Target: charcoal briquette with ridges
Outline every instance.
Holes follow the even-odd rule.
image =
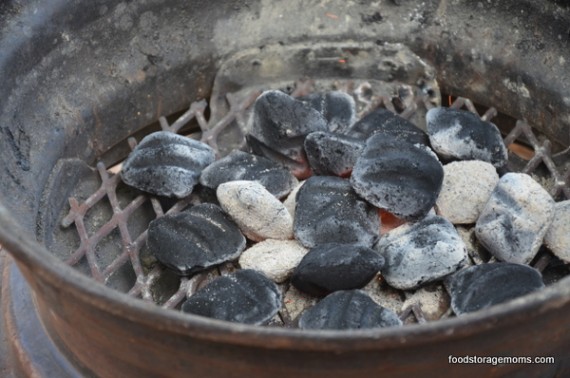
[[[305,143],[305,149],[309,163],[314,173],[320,175],[334,175],[344,177],[349,176],[359,155],[363,151],[365,143],[361,139],[352,138],[341,134],[326,132],[314,132],[306,136]]]
[[[498,168],[504,166],[507,161],[507,150],[499,130],[493,123],[482,120],[476,115],[468,111],[442,107],[429,109],[426,115],[427,130],[432,147],[442,158],[462,160],[480,160],[488,162]]]
[[[300,100],[307,103],[320,112],[327,121],[329,130],[333,132],[342,133],[356,121],[356,108],[354,98],[345,92],[337,91],[330,91],[332,92],[320,93],[313,93],[303,97]]]
[[[204,169],[200,178],[200,183],[204,186],[215,190],[221,184],[226,182],[238,180],[257,181],[276,197],[281,198],[287,195],[297,183],[296,178],[283,166],[273,161],[266,158],[241,151],[236,150],[220,160],[214,162]]]
[[[304,102],[295,99],[281,91],[271,90],[263,93],[256,101],[254,105],[250,123],[250,130],[246,138],[251,149],[255,154],[264,156],[288,167],[294,175],[300,178],[306,178],[311,174],[304,149],[305,136],[314,131],[328,131],[327,121],[320,112]]]
[[[200,204],[178,214],[167,214],[151,222],[149,226],[147,243],[151,252],[160,262],[180,275],[187,276],[229,260],[236,259],[245,248],[246,241],[238,227],[223,211],[219,206],[212,204]]]
[[[248,269],[243,269],[226,276],[217,278],[196,292],[182,304],[182,311],[184,312],[211,318],[233,322],[257,325],[265,324],[276,315],[281,307],[282,295],[277,285],[261,273]]]
[[[297,194],[297,198],[294,222],[294,235],[303,245],[310,248],[320,244],[329,243],[354,243],[370,247],[374,244],[378,237],[380,221],[376,209],[358,196],[352,189],[348,180],[330,176],[313,176],[305,181]]]
[[[148,135],[140,142],[123,163],[121,178],[127,184],[138,189],[155,195],[180,198],[188,196],[198,182],[201,173],[204,168],[214,161],[215,153],[209,146],[196,140],[178,135],[171,132],[159,131]]]
[[[422,130],[406,119],[384,108],[379,108],[374,111],[366,115],[353,125],[346,131],[346,135],[358,139],[365,140],[374,134],[380,134],[386,139],[395,139],[407,141],[413,144],[417,143],[429,146],[429,139],[427,134]]]
[[[540,272],[535,269],[525,265],[510,263],[490,263],[471,266],[455,273],[445,280],[445,286],[451,298],[451,306],[455,314],[459,315],[479,310],[514,299],[545,287]]]
[[[384,259],[372,249],[362,246],[350,244],[328,243],[312,248],[303,258],[295,269],[291,278],[291,283],[298,289],[306,293],[316,296],[322,296],[334,291],[355,289],[364,287],[382,268],[384,264]]]
[[[300,317],[299,322],[300,329],[333,330],[381,328],[396,326],[401,326],[402,324],[396,313],[377,304],[365,293],[361,290],[349,290],[345,291],[338,291],[328,295],[314,306],[304,311]]]
[[[406,220],[417,220],[423,218],[435,204],[443,183],[443,168],[436,155],[426,146],[422,144],[412,144],[403,140],[386,138],[381,134],[375,134],[367,140],[365,149],[357,160],[351,175],[350,181],[355,191],[363,198],[372,204]]]

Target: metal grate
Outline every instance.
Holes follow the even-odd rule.
[[[138,195],[125,206],[121,207],[117,195],[117,187],[121,182],[119,173],[111,173],[103,163],[99,162],[96,167],[101,180],[100,188],[81,203],[75,198],[69,198],[70,211],[62,221],[62,227],[69,227],[74,224],[80,239],[80,245],[65,261],[68,265],[76,266],[82,259],[86,259],[92,277],[98,282],[107,283],[110,277],[126,264],[131,264],[137,280],[128,291],[128,295],[156,303],[164,308],[175,308],[197,289],[218,275],[227,273],[235,268],[231,262],[215,270],[201,273],[189,278],[180,278],[177,290],[163,301],[158,299],[153,292],[153,286],[165,273],[165,268],[156,263],[151,269],[145,269],[141,261],[141,250],[145,246],[147,238],[146,230],[133,240],[128,228],[129,219],[138,208],[149,202],[152,206],[155,218],[163,216],[165,212],[158,198],[144,194]],[[163,116],[159,120],[162,129],[168,131],[177,133],[193,119],[197,122],[201,130],[200,140],[218,151],[218,138],[224,129],[235,123],[244,135],[246,128],[245,113],[259,95],[260,91],[252,91],[240,97],[230,94],[225,95],[230,106],[228,113],[215,123],[208,122],[205,117],[207,105],[205,100],[192,103],[189,109],[170,126]],[[542,162],[547,168],[555,183],[551,191],[554,197],[563,194],[566,198],[570,198],[570,171],[563,173],[553,161],[550,141],[540,142],[530,126],[525,121],[517,121],[516,125],[503,141],[509,147],[519,136],[524,135],[533,149],[533,155],[522,171],[526,173],[533,173]],[[107,266],[99,266],[96,256],[96,246],[115,230],[119,230],[122,249],[121,253]],[[85,225],[85,218],[90,210],[105,200],[112,206],[112,217],[97,230],[88,230]],[[400,108],[400,115],[409,118],[415,113],[419,105],[428,109],[434,106],[420,91],[412,91],[413,99]],[[468,99],[458,97],[450,106],[456,108],[464,107],[486,120],[492,119],[497,113],[496,109],[490,108],[483,115],[479,115],[473,103]],[[389,96],[376,96],[372,101],[368,100],[364,101],[362,114],[372,110],[381,105],[396,112]],[[172,214],[182,211],[188,206],[199,202],[198,197],[194,194],[175,203],[165,214]],[[292,95],[302,95],[310,92],[310,86],[305,79],[297,83],[297,89]],[[422,320],[421,311],[416,308],[406,308],[401,311],[401,316],[406,317],[413,312],[418,322]],[[550,262],[549,255],[542,255],[534,264],[536,268],[542,271]],[[345,82],[344,88],[349,89],[358,101],[360,88]],[[130,137],[129,144],[132,149],[136,146],[136,140]],[[191,136],[198,137],[198,133]]]

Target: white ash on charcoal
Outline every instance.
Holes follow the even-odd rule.
[[[462,160],[480,160],[488,162],[498,168],[505,166],[508,157],[506,147],[503,142],[500,131],[493,123],[481,120],[478,116],[468,111],[450,108],[438,107],[430,109],[426,115],[427,129],[431,146],[442,158]]]
[[[414,308],[418,309],[414,313],[418,318],[418,311],[421,318],[417,320],[422,323],[426,321],[433,321],[438,320],[450,313],[450,298],[442,283],[434,283],[425,286],[412,293],[411,291],[406,293],[407,298],[402,306],[404,310],[408,308]]]
[[[284,240],[293,238],[293,220],[289,213],[283,204],[264,187],[260,183],[253,181],[231,181],[219,185],[216,192],[219,203],[224,210],[236,223],[248,239],[255,241],[261,241],[267,239],[279,239]]]
[[[303,245],[310,248],[320,244],[329,243],[354,243],[370,247],[377,241],[379,230],[379,217],[375,208],[360,198],[352,189],[348,180],[336,177],[324,176],[314,176],[306,180],[297,194],[297,199],[294,223],[294,235]]]
[[[307,254],[308,249],[304,247],[296,240],[277,240],[267,239],[256,244],[246,249],[241,255],[239,259],[239,265],[244,269],[253,269],[262,272],[269,278],[278,283],[281,283],[287,280],[302,259]]]
[[[377,304],[390,310],[398,314],[402,310],[404,301],[405,299],[404,292],[389,286],[379,273],[378,275],[371,280],[367,285],[361,289],[374,300]]]
[[[421,144],[413,144],[394,138],[387,138],[381,134],[375,134],[367,140],[365,149],[358,159],[351,176],[350,181],[355,191],[363,198],[374,205],[406,220],[417,220],[423,218],[435,204],[440,191],[443,180],[443,168],[437,157],[429,148]]]
[[[269,322],[277,313],[281,307],[282,295],[277,285],[261,273],[251,270],[244,269],[228,275],[217,278],[188,298],[182,305],[182,311],[211,318],[233,322],[260,325]]]
[[[550,226],[544,238],[545,243],[555,256],[567,263],[570,263],[570,200],[555,203],[555,213],[552,224]]]
[[[354,98],[345,92],[337,91],[330,91],[332,92],[320,93],[312,93],[299,99],[300,100],[308,104],[321,113],[328,123],[328,129],[333,132],[342,133],[356,121],[356,108]]]
[[[235,223],[225,214],[221,208],[213,204],[200,204],[178,214],[167,214],[151,222],[149,226],[147,244],[151,252],[157,260],[180,275],[187,276],[238,257],[245,248],[246,240]]]
[[[406,224],[395,229],[384,235],[378,242],[375,248],[385,259],[385,263],[382,274],[387,283],[395,288],[407,290],[414,289],[425,283],[439,280],[459,269],[465,263],[466,255],[465,245],[450,222],[440,216],[429,216],[413,224]]]
[[[348,177],[351,173],[354,166],[359,156],[363,151],[365,143],[359,139],[349,137],[344,135],[327,132],[315,132],[308,135],[305,140],[305,149],[310,166],[314,174],[321,175],[328,175],[344,177]]]
[[[316,296],[323,296],[335,291],[362,288],[381,270],[384,264],[384,259],[373,250],[367,247],[350,244],[329,243],[320,245],[309,250],[295,269],[291,278],[291,284],[303,292]]]
[[[554,217],[554,201],[545,189],[528,175],[521,173],[509,173],[501,177],[490,198],[476,223],[476,235],[481,244],[499,260],[515,263],[528,264],[535,256]]]
[[[310,176],[310,170],[304,149],[304,138],[310,133],[316,131],[328,131],[327,121],[320,112],[304,102],[295,99],[282,92],[273,90],[264,92],[254,103],[249,132],[246,138],[251,149],[255,154],[264,156],[288,167],[295,176],[302,179]]]
[[[211,147],[196,140],[165,131],[160,131],[148,135],[140,142],[124,161],[121,172],[121,179],[128,185],[149,193],[160,196],[182,198],[188,196],[198,182],[202,170],[214,161],[215,153]]]
[[[295,186],[291,192],[287,197],[283,203],[285,207],[289,212],[292,218],[295,219],[295,215],[296,199],[297,194],[300,189],[305,182],[306,181],[301,181],[300,183]]]
[[[493,190],[499,181],[499,177],[494,166],[487,162],[472,160],[474,161],[459,161],[450,163],[443,166],[444,174],[442,188],[436,203],[439,214],[454,224],[471,224],[476,222],[480,214],[491,195]]]
[[[321,300],[314,306],[308,309],[300,316],[299,323],[299,327],[303,329],[331,330],[381,328],[397,326],[401,326],[402,322],[394,312],[378,305],[366,294],[360,290],[349,290],[347,291],[338,291],[331,294]]]
[[[295,322],[301,313],[307,309],[315,305],[318,300],[318,298],[302,292],[297,289],[291,284],[286,292],[285,291],[283,302],[283,307],[290,322]]]
[[[535,269],[525,265],[510,263],[491,263],[472,266],[457,272],[445,279],[445,286],[451,298],[451,306],[456,316],[479,310],[517,298],[540,289],[544,287],[541,274]]]
[[[347,130],[346,135],[359,139],[365,140],[375,134],[379,134],[388,139],[398,139],[413,144],[421,144],[429,146],[429,140],[428,135],[414,124],[389,110],[383,108],[379,108],[365,116],[353,125]]]
[[[283,166],[273,161],[263,157],[254,155],[246,152],[235,150],[223,158],[214,162],[204,169],[200,177],[200,184],[208,188],[216,190],[220,184],[231,181],[245,180],[246,181],[257,181],[276,197],[281,198],[286,197],[298,183],[297,179]]]

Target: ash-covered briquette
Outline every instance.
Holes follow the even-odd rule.
[[[304,143],[306,152],[310,166],[315,174],[320,175],[332,175],[344,177],[349,176],[359,156],[362,152],[366,143],[360,139],[352,138],[341,134],[326,132],[313,132],[307,136]]]
[[[451,223],[442,217],[436,216],[429,216],[415,223],[401,226],[384,235],[378,242],[375,248],[386,261],[381,273],[390,286],[404,290],[413,289],[425,283],[438,280],[454,272],[464,264],[467,254],[464,243]]]
[[[180,275],[187,276],[206,269],[217,264],[237,258],[244,249],[247,241],[236,225],[223,211],[219,206],[212,204],[201,204],[193,207],[181,213],[165,215],[151,222],[149,226],[147,243],[150,250],[157,260]]]
[[[196,140],[165,131],[160,131],[148,135],[137,145],[124,162],[121,172],[121,178],[128,185],[149,193],[161,196],[181,198],[188,196],[196,185],[203,169],[214,161],[215,153],[209,146]]]
[[[216,190],[219,185],[226,182],[237,180],[257,181],[261,184],[271,193],[278,198],[285,197],[293,188],[297,183],[296,178],[282,165],[261,156],[257,156],[243,151],[235,150],[225,157],[219,160],[214,162],[204,169],[200,177],[200,184],[206,187]]]
[[[429,110],[426,116],[427,129],[432,147],[442,158],[464,160],[480,160],[488,162],[498,168],[504,166],[507,162],[507,149],[503,142],[500,131],[493,123],[481,120],[478,116],[468,111],[450,108],[438,107]]]
[[[451,306],[453,311],[457,315],[475,311],[508,301],[535,291],[544,287],[541,274],[535,269],[525,265],[509,263],[491,263],[472,266],[457,272],[445,279],[445,286],[451,298]]]
[[[397,139],[407,141],[413,144],[423,144],[429,146],[429,140],[428,136],[425,132],[409,121],[384,108],[379,108],[368,114],[354,124],[346,131],[346,135],[359,139],[364,140],[377,133],[383,135],[385,139]]]
[[[381,134],[375,134],[367,140],[365,149],[358,159],[354,167],[350,181],[355,191],[363,198],[372,204],[406,220],[417,220],[423,218],[434,205],[440,192],[443,180],[443,168],[437,157],[429,148],[421,144],[412,144],[403,140],[388,138]]]
[[[358,196],[352,189],[348,180],[336,177],[326,176],[313,176],[304,183],[297,194],[297,199],[294,222],[294,235],[303,245],[310,248],[320,244],[331,243],[353,243],[371,247],[378,239],[380,222],[376,209]]]
[[[299,325],[301,329],[333,330],[382,328],[396,326],[401,326],[402,322],[394,312],[378,305],[365,293],[361,290],[349,290],[347,291],[338,291],[331,294],[320,301],[314,306],[308,309],[300,316]]]
[[[329,243],[320,245],[309,250],[295,269],[291,278],[291,283],[298,289],[306,293],[316,296],[323,296],[335,291],[362,288],[381,270],[384,264],[384,259],[371,248],[350,244]]]
[[[328,131],[327,121],[320,112],[309,105],[290,96],[280,91],[272,90],[264,92],[256,101],[252,112],[250,130],[246,138],[251,149],[255,153],[287,166],[296,177],[305,178],[311,174],[304,149],[305,136],[314,131]]]
[[[544,239],[546,245],[555,255],[566,263],[570,263],[570,200],[555,203],[555,214],[554,219],[547,232]]]
[[[332,92],[320,93],[313,93],[303,97],[300,100],[307,103],[320,112],[327,121],[329,130],[333,132],[343,133],[345,131],[356,121],[356,107],[354,98],[345,92],[337,91],[330,91]]]
[[[231,181],[219,185],[217,191],[217,197],[221,207],[236,223],[245,236],[251,240],[256,241],[261,241],[267,239],[293,239],[293,220],[289,213],[281,201],[280,201],[259,183],[254,181]]]
[[[521,173],[509,173],[502,176],[486,204],[476,224],[476,234],[478,239],[485,248],[500,260],[513,263],[528,264],[535,256],[541,246],[545,235],[554,217],[554,201],[545,189],[527,174]]]
[[[182,304],[182,311],[193,314],[226,321],[249,324],[260,325],[267,323],[278,312],[281,307],[282,296],[278,286],[264,275],[253,270],[243,269],[229,275],[217,278],[195,293]]]

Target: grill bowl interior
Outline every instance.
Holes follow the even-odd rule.
[[[36,241],[44,213],[54,210],[42,206],[45,186],[53,167],[61,158],[79,158],[90,164],[161,115],[177,112],[196,99],[209,97],[214,76],[225,59],[243,50],[276,44],[331,42],[402,43],[435,67],[443,91],[468,97],[478,103],[494,107],[516,119],[525,119],[550,139],[560,151],[570,146],[570,82],[565,65],[570,63],[569,11],[555,4],[512,1],[473,4],[467,1],[430,3],[385,1],[380,5],[354,4],[333,0],[325,6],[291,2],[252,1],[228,2],[151,1],[137,4],[106,1],[59,1],[48,4],[2,5],[0,52],[1,89],[0,120],[1,127],[0,150],[4,164],[1,176],[0,243],[14,256],[32,291],[36,311],[51,338],[83,374],[103,376],[151,376],[160,374],[207,376],[292,376],[343,376],[388,372],[404,375],[430,371],[436,376],[462,367],[448,364],[448,355],[533,356],[560,356],[555,365],[531,365],[537,374],[552,375],[570,371],[570,362],[563,357],[570,346],[568,312],[570,308],[570,281],[568,277],[540,292],[487,311],[425,325],[383,330],[346,332],[304,332],[230,324],[163,310],[100,285],[66,266]],[[491,365],[478,365],[469,370],[478,375],[496,368]],[[500,375],[518,370],[520,365],[502,365]]]

